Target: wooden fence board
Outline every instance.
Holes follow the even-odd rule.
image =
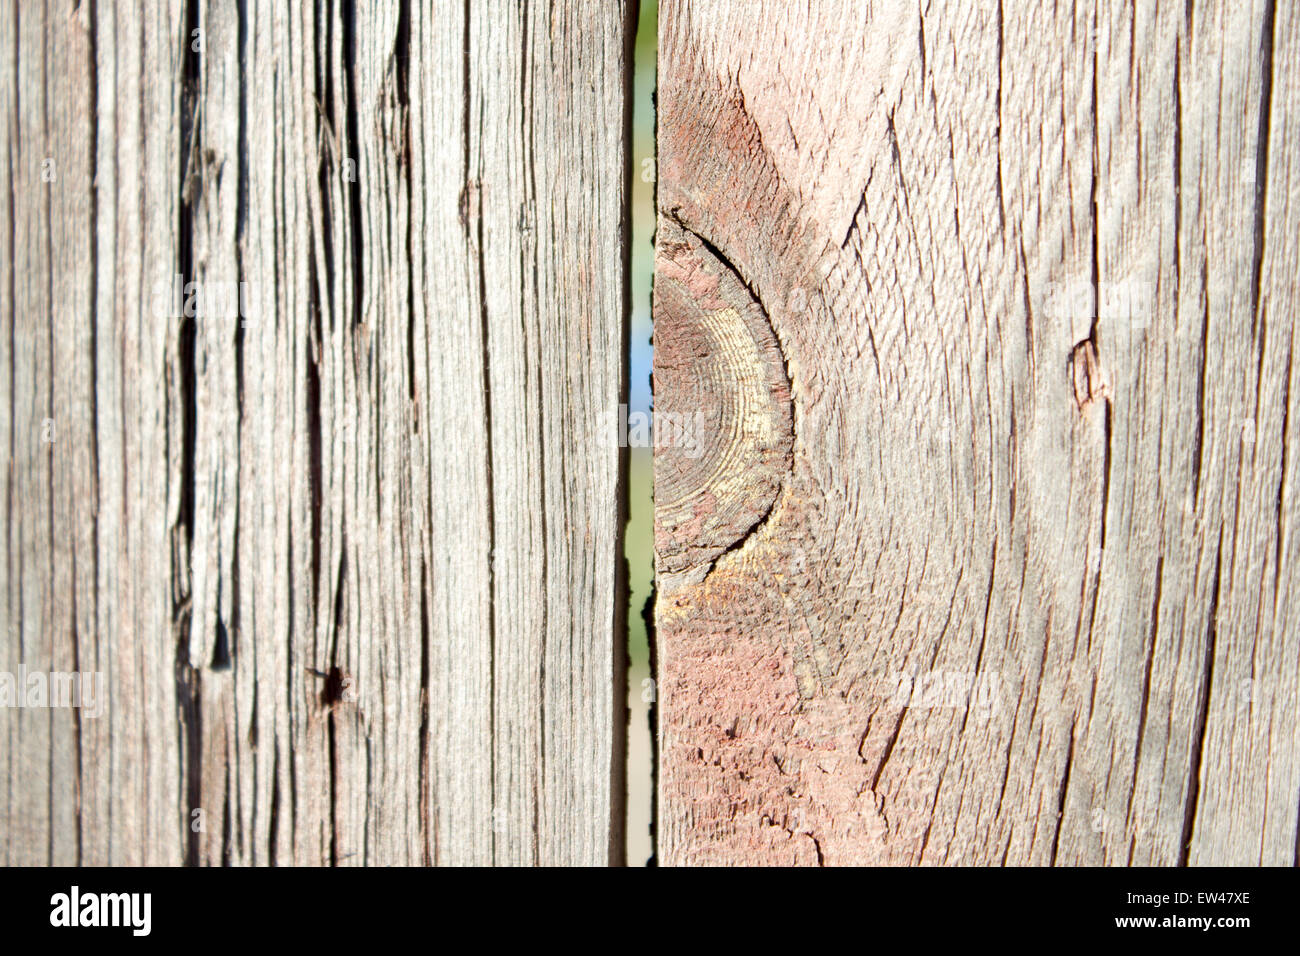
[[[10,4],[0,13],[2,164],[11,188],[0,191],[0,370],[6,401],[0,670],[103,672],[107,697],[102,716],[67,708],[0,710],[0,860],[10,863],[605,863],[622,857],[621,451],[597,426],[625,399],[625,216],[629,7],[624,3],[527,4],[389,0],[277,4],[153,0],[73,5]],[[199,315],[172,314],[173,275],[203,295]],[[41,180],[47,157],[58,179]]]
[[[666,1],[660,5],[655,390],[656,413],[699,428],[691,440],[656,449],[656,550],[660,736],[659,853],[664,863],[1293,864],[1300,785],[1300,629],[1290,594],[1297,582],[1293,346],[1299,250],[1296,229],[1300,17],[1285,3],[911,4],[823,0],[802,4]]]

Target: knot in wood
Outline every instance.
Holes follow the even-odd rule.
[[[793,420],[790,387],[780,346],[766,313],[732,265],[693,232],[662,218],[658,234],[655,297],[655,528],[658,571],[674,574],[706,566],[740,543],[770,512],[792,460]]]

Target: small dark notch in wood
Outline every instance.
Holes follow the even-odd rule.
[[[346,674],[341,667],[334,665],[327,672],[316,669],[309,669],[309,673],[325,681],[318,696],[322,707],[331,708],[340,703],[349,702],[354,699],[353,681],[350,675]]]
[[[218,616],[215,627],[216,632],[210,668],[215,671],[227,671],[232,669],[232,656],[230,648],[229,631],[224,621]]]
[[[1103,398],[1109,400],[1112,393],[1103,370],[1094,340],[1089,338],[1075,345],[1071,352],[1068,362],[1068,372],[1077,407],[1082,411],[1095,401]]]

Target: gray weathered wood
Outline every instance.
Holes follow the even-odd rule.
[[[665,863],[1293,864],[1300,772],[1300,562],[1296,498],[1300,421],[1293,362],[1300,269],[1300,10],[1274,1],[1080,4],[663,1],[660,10],[656,410],[701,421],[705,468],[678,446],[656,449],[661,858]]]
[[[0,862],[16,863],[604,863],[621,858],[623,702],[619,447],[598,426],[624,398],[627,5],[416,2],[232,3],[209,0],[101,1],[95,4],[7,4],[0,12],[0,157],[8,187],[0,191],[0,348],[5,546],[0,552],[0,670],[102,671],[108,684],[103,716],[69,708],[0,709]],[[199,316],[170,316],[168,286],[178,272],[206,297],[246,287],[243,316],[234,295]],[[58,180],[41,181],[49,157]]]

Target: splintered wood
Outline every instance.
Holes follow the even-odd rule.
[[[605,864],[622,858],[624,702],[619,447],[597,425],[626,402],[623,245],[630,10],[625,2],[542,5],[382,0],[234,3],[200,0],[21,3],[0,8],[0,220],[0,443],[7,464],[0,471],[0,672],[98,673],[107,685],[104,707],[0,708],[0,864]]]
[[[665,864],[1293,864],[1300,778],[1300,561],[1296,495],[1300,414],[1292,364],[1300,258],[1300,7],[1271,3],[937,4],[662,0],[660,7],[655,406],[699,427],[691,440],[656,449],[656,539],[660,747],[659,854]]]

